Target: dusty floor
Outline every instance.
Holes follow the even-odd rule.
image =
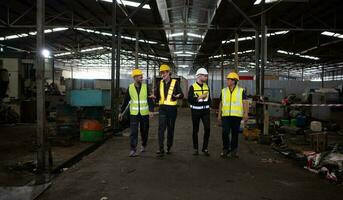
[[[157,146],[157,116],[151,121],[151,134],[148,151],[138,158],[128,158],[128,138],[126,132],[124,137],[116,137],[111,139],[90,155],[55,179],[52,185],[39,199],[43,200],[78,199],[82,200],[89,199],[147,199],[151,200],[158,199],[204,199],[208,200],[237,199],[293,199],[342,199],[343,191],[343,186],[330,183],[282,158],[268,147],[241,140],[239,153],[241,158],[234,160],[230,159],[226,160],[218,158],[221,151],[221,143],[220,128],[217,128],[214,116],[212,122],[212,132],[210,144],[210,157],[192,155],[190,114],[188,110],[180,110],[177,121],[175,143],[172,155],[168,155],[163,158],[156,158],[155,153]],[[264,162],[270,158],[274,162]]]
[[[25,163],[32,162],[35,158],[34,143],[35,145],[35,133],[36,129],[34,124],[19,124],[15,125],[0,125],[0,130],[0,186],[22,186],[30,182],[34,179],[35,175],[28,170],[10,170],[19,163]],[[53,162],[53,168],[59,165],[85,149],[93,143],[82,143],[77,140],[73,141],[74,145],[66,147],[62,146],[52,146]]]

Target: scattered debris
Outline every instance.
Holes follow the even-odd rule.
[[[261,162],[266,163],[271,163],[278,164],[283,162],[281,161],[276,159],[268,158],[265,158],[261,159]]]

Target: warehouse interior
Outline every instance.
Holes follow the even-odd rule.
[[[343,2],[338,0],[135,0],[1,0],[0,8],[0,200],[9,199],[204,199],[342,199],[343,165],[343,24]],[[149,144],[146,153],[135,158],[128,158],[130,131],[128,119],[119,121],[118,114],[129,84],[133,82],[131,75],[133,69],[140,68],[143,72],[144,81],[153,91],[161,79],[159,68],[163,64],[170,66],[173,78],[178,80],[185,96],[178,104],[178,113],[175,130],[175,147],[171,156],[156,158],[158,123],[158,102],[155,106],[155,116],[150,119]],[[226,87],[226,77],[231,71],[239,74],[239,86],[245,89],[249,103],[249,120],[241,128],[239,139],[239,159],[221,159],[221,126],[217,121],[221,90]],[[195,73],[200,67],[208,70],[208,85],[211,92],[211,134],[209,147],[210,157],[192,155],[192,119],[187,97],[189,88],[196,80]],[[201,126],[198,138],[202,138],[203,131]]]

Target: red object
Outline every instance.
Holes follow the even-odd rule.
[[[81,123],[81,130],[97,131],[102,131],[103,129],[103,124],[96,120],[82,120]]]
[[[252,76],[239,76],[240,80],[253,80],[254,77]]]

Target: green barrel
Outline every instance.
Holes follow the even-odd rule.
[[[85,130],[81,130],[80,133],[80,141],[83,142],[95,142],[100,141],[104,139],[104,135],[103,131],[97,131]]]
[[[292,127],[296,127],[297,125],[297,119],[291,119],[291,125]]]
[[[284,126],[289,126],[289,120],[288,119],[284,119],[282,120],[281,121],[281,125]]]

